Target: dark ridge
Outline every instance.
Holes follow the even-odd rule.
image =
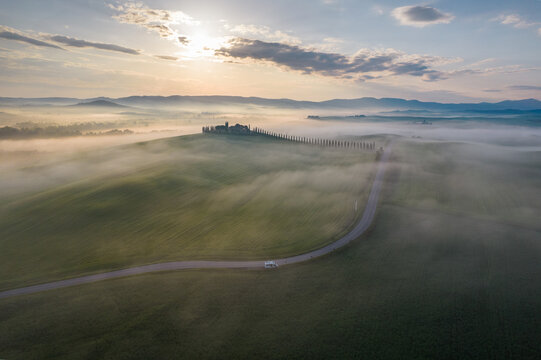
[[[106,100],[93,100],[95,101],[85,102],[81,102],[77,104],[69,106],[86,107],[105,107],[124,108],[128,106],[118,104],[114,102]]]

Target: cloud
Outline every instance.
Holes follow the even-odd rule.
[[[516,28],[526,28],[540,24],[537,22],[531,22],[527,21],[518,15],[516,14],[503,14],[492,20],[498,21],[502,24],[506,25],[510,25]]]
[[[138,55],[140,51],[132,49],[112,44],[93,42],[68,37],[62,35],[40,34],[41,38],[72,47],[90,47],[104,50],[120,52],[129,54]],[[54,48],[64,50],[66,49],[51,43],[29,37],[21,33],[17,30],[5,27],[0,27],[0,38],[22,42],[25,42],[36,46]]]
[[[407,75],[419,77],[426,81],[434,81],[447,78],[445,73],[432,69],[431,65],[439,65],[457,61],[456,59],[447,59],[439,57],[406,54],[402,52],[390,49],[376,51],[365,49],[359,51],[351,57],[337,53],[330,53],[304,48],[294,45],[241,38],[235,38],[229,41],[229,47],[223,47],[215,51],[215,55],[220,57],[249,60],[269,63],[306,74],[315,74],[332,77],[358,80],[362,81],[397,75]]]
[[[469,66],[473,68],[476,67],[489,63],[496,61],[498,59],[492,58],[486,58],[473,63],[469,65]]]
[[[13,31],[4,30],[3,28],[0,28],[0,38],[22,42],[28,43],[36,46],[54,48],[63,50],[62,48],[56,45],[52,44],[23,35]]]
[[[502,92],[502,90],[496,89],[486,89],[482,90],[483,92],[492,93],[497,93]]]
[[[375,6],[372,6],[372,10],[375,14],[379,15],[383,15],[384,13],[384,12],[383,8],[377,5],[373,5]]]
[[[183,45],[187,45],[189,42],[189,41],[188,37],[184,36],[179,36],[178,38],[178,42]]]
[[[188,39],[177,32],[172,26],[176,24],[193,25],[200,24],[190,16],[180,11],[172,11],[160,9],[151,9],[140,3],[131,2],[127,2],[116,6],[109,3],[109,7],[118,13],[112,17],[122,23],[131,24],[145,28],[150,31],[158,33],[160,37],[179,42],[181,45],[185,45]]]
[[[93,42],[82,40],[60,35],[48,35],[47,38],[55,42],[63,44],[68,46],[75,47],[85,48],[89,47],[104,50],[126,53],[127,54],[138,55],[140,54],[138,50],[128,48],[112,44]]]
[[[492,19],[492,21],[497,21],[504,25],[512,26],[518,29],[524,29],[532,27],[541,25],[541,22],[533,22],[526,20],[520,16],[516,14],[502,14],[497,17]],[[537,34],[541,37],[541,26],[537,30]]]
[[[508,86],[508,89],[515,90],[537,91],[541,91],[541,86],[525,85],[511,85],[513,86]]]
[[[535,71],[539,71],[541,68],[534,67],[526,68],[519,65],[508,65],[502,66],[475,69],[469,68],[465,68],[446,72],[447,77],[454,77],[474,75],[484,76],[498,74],[512,74],[526,72]]]
[[[451,14],[442,12],[435,8],[429,6],[418,5],[414,6],[406,6],[395,8],[391,14],[403,25],[418,27],[424,27],[428,25],[451,22],[455,17]]]
[[[320,43],[312,44],[310,46],[321,51],[328,52],[337,52],[345,42],[343,39],[334,37],[325,37]]]
[[[159,59],[174,61],[178,60],[178,58],[173,56],[161,55],[155,55],[156,58],[161,58]]]
[[[277,41],[279,42],[297,45],[301,43],[301,40],[282,31],[278,30],[273,31],[267,26],[261,26],[250,24],[249,25],[241,24],[229,29],[231,33],[245,37],[247,36],[254,37],[261,37],[266,40]],[[225,28],[228,28],[227,24]]]

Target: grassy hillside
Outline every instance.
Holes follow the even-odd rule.
[[[541,196],[539,179],[541,178],[541,151],[523,151],[510,147],[501,147],[489,145],[476,145],[464,143],[424,143],[402,143],[402,151],[395,154],[395,160],[401,164],[400,180],[396,188],[395,201],[397,205],[428,211],[433,209],[454,215],[492,221],[540,230]]]
[[[88,156],[79,160],[94,165],[107,157],[109,167],[89,180],[62,186],[4,206],[0,220],[0,289],[147,263],[187,259],[259,259],[297,254],[320,247],[334,240],[348,229],[362,210],[374,168],[374,154],[334,149],[326,149],[258,137],[234,137],[197,135],[143,143]],[[354,212],[354,199],[359,201],[359,212]],[[120,175],[117,168],[127,168]],[[133,163],[145,165],[133,167]]]
[[[306,263],[270,271],[194,270],[152,274],[108,281],[0,301],[0,357],[8,359],[70,359],[259,358],[364,358],[368,359],[441,358],[469,359],[540,358],[539,330],[541,324],[541,233],[528,216],[510,222],[502,221],[501,207],[518,208],[514,199],[531,194],[520,206],[527,213],[540,211],[538,201],[541,154],[502,150],[497,158],[480,146],[465,147],[460,144],[424,143],[395,143],[395,164],[390,169],[374,227],[368,235],[331,255]],[[463,187],[460,193],[447,180],[449,166],[462,174]],[[483,205],[490,193],[501,201],[495,206]],[[506,184],[507,173],[515,173],[514,182]]]

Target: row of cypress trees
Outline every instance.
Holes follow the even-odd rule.
[[[259,128],[255,128],[250,131],[254,134],[262,135],[272,137],[283,140],[292,141],[308,144],[329,147],[335,147],[348,148],[368,150],[376,150],[376,142],[365,142],[330,139],[315,138],[307,137],[296,136],[270,131],[263,129]]]

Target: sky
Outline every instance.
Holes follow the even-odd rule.
[[[105,0],[1,0],[0,5],[0,97],[119,97],[137,95],[232,95],[319,101],[333,98],[390,97],[446,102],[493,101],[507,99],[541,98],[541,0],[446,0],[426,2],[406,1],[314,0],[245,1],[241,0],[163,0],[127,1]]]

